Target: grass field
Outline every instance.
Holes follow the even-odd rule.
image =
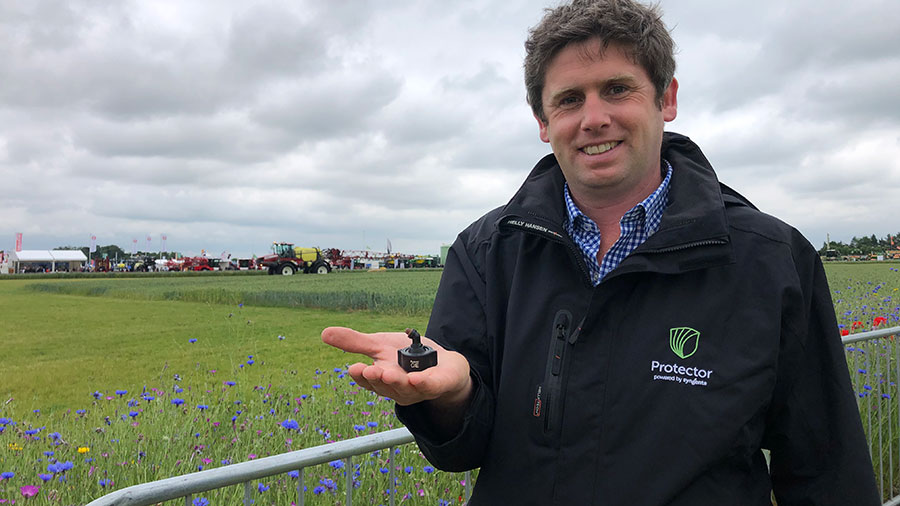
[[[191,276],[50,279],[38,276],[0,281],[0,344],[5,352],[0,377],[0,473],[13,473],[0,481],[0,501],[15,499],[36,504],[82,504],[112,490],[138,483],[319,444],[395,427],[391,402],[359,389],[345,373],[346,365],[360,359],[322,345],[319,336],[324,326],[343,325],[366,331],[399,330],[411,326],[424,330],[441,271],[410,271],[334,274],[326,276]],[[353,473],[356,504],[386,503],[386,490],[394,489],[404,504],[459,504],[462,477],[433,471],[414,446],[406,446],[399,455],[371,454],[350,471],[336,462],[307,474],[308,504],[340,504],[345,473]],[[827,264],[840,325],[849,333],[872,329],[873,325],[900,325],[897,291],[900,286],[900,264]],[[289,504],[289,489],[297,484],[287,475],[254,483],[257,504]],[[237,504],[239,491],[227,490],[203,497],[212,504]],[[391,465],[399,470],[400,483],[389,484],[384,474]],[[24,499],[29,487],[40,487],[34,497]]]

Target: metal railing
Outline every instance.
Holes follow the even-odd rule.
[[[884,506],[900,506],[900,339],[895,340],[895,336],[900,336],[900,326],[844,336],[842,340],[846,348],[846,355],[851,375],[851,382],[855,392],[864,429],[866,433],[873,465]]]
[[[352,457],[388,448],[393,456],[396,446],[414,443],[413,437],[405,427],[386,431],[249,461],[132,486],[113,492],[90,502],[87,506],[147,506],[184,497],[184,506],[192,506],[193,494],[242,484],[244,488],[243,505],[248,506],[253,503],[251,481],[257,479],[293,471],[299,471],[296,505],[304,506],[304,468],[343,459],[346,469],[352,469]],[[352,505],[353,478],[352,473],[346,472],[346,506]],[[470,475],[466,473],[465,496],[467,500],[471,492]],[[395,465],[390,465],[389,478],[391,484],[395,483]],[[390,493],[389,504],[395,505],[395,490]]]
[[[346,469],[352,469],[352,457],[374,451],[390,448],[392,455],[396,446],[414,443],[413,437],[405,427],[227,466],[132,486],[108,494],[91,502],[87,506],[147,506],[183,497],[185,506],[192,506],[192,495],[229,486],[244,485],[244,505],[251,505],[252,480],[293,471],[299,471],[296,505],[304,506],[304,468],[343,459]],[[873,464],[884,506],[900,506],[900,342],[895,342],[895,336],[900,336],[900,326],[848,335],[842,338],[864,428],[866,432]],[[346,505],[352,505],[352,473],[347,472]],[[471,487],[470,475],[466,472],[465,487],[465,498],[470,497]],[[390,465],[390,483],[395,483],[395,465]],[[395,505],[395,494],[391,493],[389,499],[391,505]]]

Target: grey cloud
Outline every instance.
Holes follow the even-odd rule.
[[[305,21],[284,6],[269,4],[255,4],[233,20],[229,30],[226,57],[226,74],[244,80],[257,80],[272,76],[300,76],[314,74],[326,67],[328,58],[325,52],[327,34],[322,32],[316,20]]]
[[[73,141],[76,148],[85,150],[98,156],[125,157],[140,157],[170,159],[188,159],[192,158],[230,160],[234,162],[246,162],[266,159],[293,146],[297,141],[281,133],[250,124],[240,116],[203,118],[190,116],[185,117],[179,116],[124,123],[99,120],[84,122],[73,131]]]
[[[258,123],[280,128],[290,132],[302,141],[308,142],[336,135],[356,134],[379,125],[371,123],[373,115],[390,103],[398,96],[401,83],[398,79],[383,71],[375,70],[369,74],[344,73],[331,75],[315,80],[299,80],[271,91],[251,113],[251,118]]]

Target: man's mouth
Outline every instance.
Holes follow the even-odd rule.
[[[580,149],[584,152],[589,155],[595,155],[603,153],[610,150],[618,145],[621,141],[613,141],[611,142],[603,143],[603,144],[587,146]]]

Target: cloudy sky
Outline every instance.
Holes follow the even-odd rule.
[[[167,249],[189,254],[229,252],[239,257],[265,253],[273,240],[353,250],[385,250],[388,238],[396,252],[436,253],[470,222],[509,199],[538,158],[548,152],[525,101],[521,67],[524,38],[551,0],[411,1],[147,1],[3,0],[0,9],[0,249],[13,250],[17,231],[23,233],[24,249],[47,249],[63,245],[88,246],[92,233],[100,244],[117,244],[129,251],[135,238],[140,249],[158,249],[165,233]],[[900,176],[900,3],[895,0],[759,0],[662,0],[662,9],[678,46],[679,112],[667,129],[689,135],[703,148],[722,180],[752,200],[759,208],[796,226],[818,248],[825,239],[900,232],[896,209]]]

